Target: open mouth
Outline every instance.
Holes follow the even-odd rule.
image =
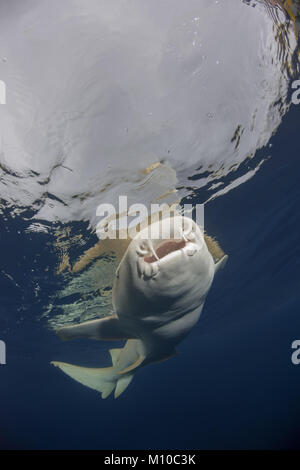
[[[158,261],[156,260],[161,259],[163,258],[169,254],[178,250],[180,250],[185,247],[186,243],[186,241],[182,239],[180,240],[173,240],[175,239],[171,240],[164,241],[159,245],[158,246],[155,251],[156,257],[154,254],[144,257],[144,261],[148,263],[152,263]]]
[[[195,237],[193,233],[184,234],[182,238],[176,238],[161,240],[155,248],[154,247],[151,239],[144,240],[136,249],[137,256],[137,267],[139,275],[145,278],[154,278],[159,272],[160,267],[162,262],[164,265],[164,259],[173,258],[173,254],[177,257],[177,253],[182,253],[182,262],[186,263],[186,257],[192,257],[199,249],[198,245],[195,242]],[[181,262],[178,257],[179,264]]]

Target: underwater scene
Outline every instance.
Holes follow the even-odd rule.
[[[0,449],[178,449],[185,450],[300,449],[300,136],[300,2],[293,0],[0,0],[0,297]]]

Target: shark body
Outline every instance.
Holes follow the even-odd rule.
[[[110,350],[112,361],[112,367],[104,368],[86,368],[60,362],[51,362],[69,376],[86,386],[101,392],[103,399],[114,391],[115,399],[127,388],[138,368],[154,362],[165,360],[175,355],[177,346],[197,323],[216,271],[226,263],[227,255],[215,264],[213,258],[208,249],[202,231],[192,219],[176,215],[154,223],[139,232],[128,246],[116,272],[113,288],[113,305],[115,314],[99,319],[68,327],[63,327],[57,331],[58,336],[63,340],[81,337],[100,340],[127,340],[124,348]]]

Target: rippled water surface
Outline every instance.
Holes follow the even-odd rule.
[[[143,0],[63,0],[2,0],[0,6],[0,79],[6,83],[6,105],[0,105],[0,196],[1,200],[0,337],[7,345],[7,364],[0,367],[1,399],[0,448],[195,448],[296,448],[299,444],[299,403],[300,371],[291,362],[291,343],[300,337],[299,303],[299,126],[300,108],[291,103],[292,83],[299,78],[298,50],[299,8],[296,1],[189,0],[162,0],[155,2]],[[49,365],[51,359],[98,367],[109,365],[108,344],[81,340],[61,344],[53,329],[111,313],[111,283],[121,254],[115,248],[91,257],[80,265],[81,255],[96,245],[96,207],[101,203],[117,204],[119,195],[127,195],[129,204],[137,202],[147,205],[157,202],[205,203],[205,228],[229,256],[228,264],[212,286],[199,324],[180,347],[181,354],[175,359],[140,370],[130,387],[119,399],[102,401],[97,393],[71,381]]]

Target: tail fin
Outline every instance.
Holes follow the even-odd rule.
[[[87,368],[60,362],[53,361],[50,363],[61,369],[65,373],[78,382],[101,393],[103,399],[107,398],[115,389],[114,395],[116,399],[127,387],[130,383],[133,377],[133,373],[120,377],[113,367],[103,368]]]

